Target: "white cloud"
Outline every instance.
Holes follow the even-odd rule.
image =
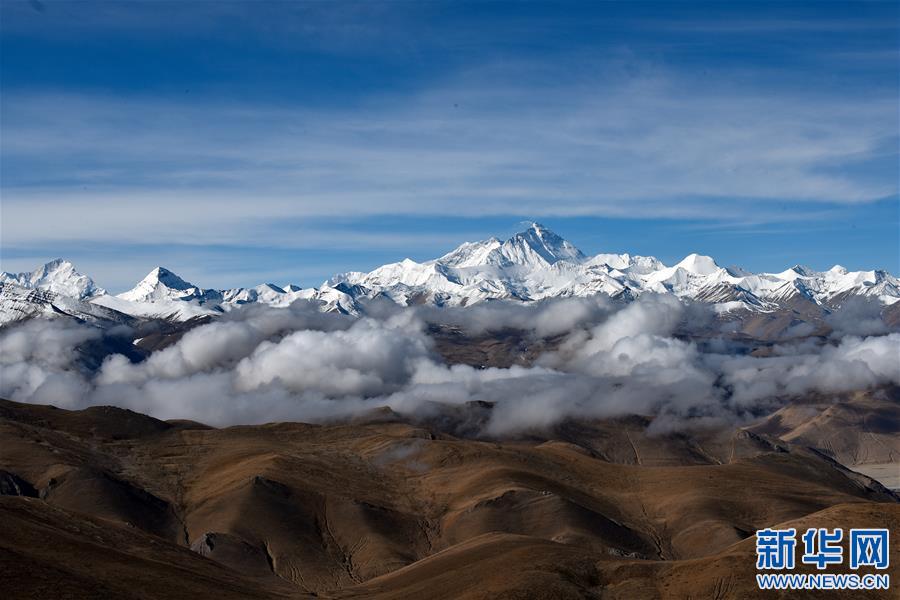
[[[824,343],[816,338],[774,346],[774,356],[762,358],[741,354],[725,339],[702,350],[688,338],[675,338],[704,323],[670,297],[644,296],[623,308],[604,303],[601,310],[586,310],[574,321],[565,309],[569,301],[547,302],[529,306],[499,303],[483,314],[459,310],[395,309],[378,318],[355,319],[318,313],[304,301],[284,310],[255,306],[228,313],[222,320],[194,328],[175,344],[136,364],[119,355],[110,355],[94,373],[80,359],[82,343],[102,343],[103,331],[63,319],[29,322],[0,332],[0,396],[73,408],[112,403],[163,418],[189,418],[216,425],[284,420],[324,421],[345,418],[383,405],[410,416],[441,417],[447,407],[480,400],[494,404],[486,423],[471,424],[469,433],[496,435],[552,425],[568,418],[597,418],[634,414],[658,415],[657,429],[662,431],[711,420],[737,422],[778,406],[785,396],[817,391],[842,392],[900,382],[900,334],[843,338]],[[499,327],[519,327],[530,341],[559,330],[547,324],[552,315],[572,331],[559,350],[544,355],[535,366],[480,369],[465,365],[445,365],[436,355],[426,331],[428,323],[450,323],[472,333],[485,333],[488,311]]]

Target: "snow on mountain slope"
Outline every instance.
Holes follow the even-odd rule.
[[[360,310],[352,295],[341,289],[325,286],[318,289],[303,289],[295,285],[280,287],[273,284],[265,284],[252,288],[238,288],[225,290],[205,289],[186,281],[168,269],[160,267],[154,269],[132,289],[117,295],[111,295],[95,285],[90,278],[77,272],[71,262],[57,259],[29,273],[0,273],[0,325],[39,316],[72,316],[82,320],[123,322],[130,317],[162,319],[184,321],[198,317],[218,315],[245,304],[261,303],[276,307],[284,307],[301,298],[318,304],[323,312],[340,312],[346,314],[359,314]]]
[[[270,284],[263,284],[254,288],[238,288],[222,291],[223,300],[219,307],[226,311],[245,304],[260,303],[275,307],[287,307],[295,301],[300,299],[318,303],[322,312],[339,312],[345,314],[359,314],[359,307],[349,294],[341,290],[326,286],[317,289],[313,288],[303,289],[295,285],[288,285],[283,288]]]
[[[658,259],[636,256],[607,254],[589,258],[573,245],[540,224],[532,223],[527,229],[504,241],[491,238],[482,242],[467,242],[436,260],[420,263],[408,259],[381,267],[369,273],[354,272],[337,275],[328,281],[327,285],[348,284],[364,290],[367,296],[384,295],[402,304],[426,302],[441,305],[466,305],[489,299],[512,299],[528,301],[552,297],[587,296],[601,293],[616,297],[623,294],[630,297],[643,291],[645,276],[665,267]]]
[[[117,295],[118,298],[131,302],[145,302],[177,300],[184,301],[196,300],[202,303],[211,300],[218,300],[222,299],[222,294],[214,290],[204,290],[182,279],[167,269],[158,267],[153,270],[131,290]]]
[[[502,242],[496,238],[493,237],[489,239],[481,242],[466,242],[451,252],[441,257],[435,261],[446,265],[460,268],[465,267],[477,266],[489,264],[492,253],[501,247]]]
[[[290,299],[295,298],[296,292],[289,293],[284,289],[269,283],[250,288],[236,288],[223,291],[223,304],[234,305],[239,305],[259,302],[275,306],[282,306],[290,303]]]
[[[721,268],[710,256],[703,256],[695,253],[689,255],[675,266],[689,272],[696,275],[707,276],[718,272]]]
[[[898,279],[883,271],[847,272],[838,266],[822,274],[799,266],[777,274],[753,274],[736,267],[723,268],[710,257],[692,253],[670,268],[656,258],[618,254],[603,254],[587,257],[573,245],[541,225],[534,223],[505,242],[494,238],[479,242],[467,242],[438,259],[421,263],[409,259],[380,267],[369,273],[353,272],[336,275],[325,283],[331,286],[347,284],[361,291],[354,297],[384,295],[402,304],[426,302],[441,305],[466,305],[489,299],[537,300],[550,297],[587,296],[599,293],[615,296],[634,297],[645,292],[668,293],[684,298],[721,305],[722,310],[767,310],[777,303],[799,297],[818,304],[830,304],[847,295],[870,296],[888,305],[900,299]]]
[[[749,275],[742,280],[755,295],[777,302],[793,297],[804,297],[818,304],[832,304],[848,296],[860,296],[877,300],[884,304],[892,304],[900,300],[900,280],[885,271],[879,270],[850,272],[839,264],[824,272],[817,272],[807,267],[797,265],[780,273],[772,274]]]
[[[202,289],[184,280],[164,267],[156,267],[132,289],[115,296],[106,295],[95,298],[91,302],[134,316],[153,318],[163,318],[182,321],[201,316],[219,314],[223,311],[217,306],[223,299],[223,293],[210,289]]]
[[[590,265],[583,265],[588,258],[573,245],[541,225],[533,222],[527,229],[504,241],[493,238],[480,242],[466,243],[440,258],[422,263],[407,259],[380,267],[369,273],[353,272],[336,275],[324,284],[330,286],[345,284],[364,290],[367,296],[384,295],[401,304],[409,304],[425,302],[441,305],[465,305],[489,299],[505,298],[526,301],[552,296],[587,295],[600,292],[613,294],[620,293],[625,286],[607,275],[604,269],[592,269]]]
[[[298,293],[297,297],[318,303],[322,312],[334,312],[352,315],[360,315],[362,312],[361,308],[352,295],[349,294],[338,286],[337,287],[323,286],[317,289],[315,288],[309,288]]]
[[[0,323],[56,310],[64,299],[89,300],[92,304],[132,316],[185,320],[204,315],[217,315],[243,305],[259,303],[282,308],[299,299],[317,303],[322,310],[361,315],[360,300],[382,296],[404,305],[427,303],[444,306],[463,306],[494,299],[533,301],[548,298],[603,294],[628,300],[647,292],[667,294],[714,305],[719,313],[735,310],[768,311],[802,302],[828,307],[839,305],[846,297],[863,296],[891,305],[900,299],[900,280],[883,270],[849,272],[839,265],[821,273],[799,264],[779,273],[753,274],[736,267],[722,267],[711,257],[692,253],[671,267],[654,258],[627,254],[584,255],[578,248],[540,224],[534,223],[505,241],[493,238],[478,242],[467,242],[439,258],[421,263],[408,259],[378,267],[369,273],[349,272],[335,275],[318,288],[303,289],[294,285],[263,284],[256,287],[222,290],[201,288],[158,266],[132,289],[117,296],[109,295],[66,261],[55,260],[31,273],[0,274],[0,285],[6,285],[0,296]],[[53,294],[53,302],[43,298],[42,293]]]
[[[28,288],[8,282],[0,282],[0,325],[35,317],[60,317],[67,316],[88,322],[127,323],[130,317],[126,314],[74,297],[62,295],[45,289]]]
[[[563,261],[578,263],[583,262],[586,258],[584,254],[569,242],[537,223],[532,223],[526,230],[517,234],[503,243],[488,255],[489,261],[496,252],[496,257],[502,257],[501,264],[511,264],[534,268],[542,268]]]
[[[214,316],[223,312],[214,305],[206,306],[202,305],[196,300],[189,298],[171,299],[128,300],[119,296],[105,295],[90,300],[94,304],[106,307],[116,311],[136,317],[149,318],[157,318],[178,321],[184,321],[203,316]]]
[[[604,265],[621,272],[637,275],[646,274],[665,268],[664,264],[654,257],[648,257],[625,254],[602,254],[602,253],[588,259],[584,264],[591,265]]]
[[[71,262],[57,258],[31,272],[15,273],[0,272],[0,283],[11,283],[23,288],[51,292],[58,295],[81,299],[107,294],[105,290],[96,286],[91,278],[76,271],[74,266]]]
[[[303,290],[298,286],[290,285],[283,288],[269,283],[250,288],[238,288],[223,290],[205,289],[186,281],[166,268],[157,267],[132,289],[116,296],[106,295],[95,298],[93,302],[130,315],[151,318],[160,318],[181,321],[203,316],[217,315],[246,304],[258,303],[284,308],[300,298],[318,303],[324,312],[336,311],[348,314],[358,314],[359,309],[352,297],[346,293],[327,286],[317,289]]]

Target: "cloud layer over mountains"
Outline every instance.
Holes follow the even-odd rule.
[[[315,306],[301,300],[284,309],[252,304],[187,332],[178,342],[135,363],[121,354],[109,354],[98,368],[89,367],[81,348],[119,336],[131,340],[125,327],[103,330],[62,319],[33,319],[0,332],[0,396],[24,402],[48,403],[67,408],[112,404],[166,419],[191,419],[215,425],[254,423],[283,420],[324,421],[354,416],[384,405],[402,414],[425,417],[439,414],[445,406],[483,400],[495,405],[480,435],[502,435],[555,424],[569,417],[605,417],[636,413],[657,415],[653,428],[661,430],[714,420],[740,421],[779,404],[778,396],[816,391],[847,391],[891,383],[900,384],[900,333],[885,333],[884,324],[857,305],[833,315],[834,333],[826,340],[814,338],[774,345],[767,357],[751,356],[735,343],[710,333],[717,326],[705,309],[670,297],[648,294],[625,306],[601,297],[552,300],[531,305],[492,303],[464,309],[402,308],[392,305],[371,305],[365,318],[320,313]],[[427,329],[435,325],[450,325],[473,335],[510,328],[525,330],[530,339],[553,338],[559,343],[528,367],[480,368],[444,364]],[[690,336],[702,330],[706,339],[701,345]],[[852,331],[850,322],[862,323],[864,331]]]

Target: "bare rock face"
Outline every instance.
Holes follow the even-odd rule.
[[[7,496],[13,496],[38,497],[37,490],[29,483],[16,475],[5,470],[0,470],[0,495]]]
[[[265,542],[260,547],[252,545],[239,537],[227,533],[207,532],[191,544],[191,550],[201,555],[249,576],[259,576],[274,575],[272,560],[267,552]]]

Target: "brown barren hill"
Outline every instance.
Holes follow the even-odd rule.
[[[811,395],[800,402],[792,402],[752,427],[752,431],[773,435],[785,441],[817,448],[845,465],[852,466],[868,464],[897,463],[900,468],[900,387],[890,386],[871,390],[852,392],[835,397]]]
[[[97,599],[120,598],[136,599],[213,597],[235,599],[306,597],[284,581],[246,577],[184,548],[127,526],[60,509],[38,499],[3,496],[0,500],[0,572],[3,576],[3,598],[37,599]]]
[[[40,597],[54,577],[72,574],[73,589],[112,597],[195,598],[211,580],[219,596],[251,597],[287,595],[419,597],[682,597],[691,589],[739,590],[719,597],[748,597],[748,587],[726,587],[711,575],[750,548],[754,531],[831,510],[850,511],[847,515],[896,515],[898,497],[876,482],[846,468],[818,450],[767,435],[724,427],[656,436],[646,435],[647,418],[569,423],[551,431],[498,440],[453,437],[434,425],[409,423],[390,413],[337,426],[284,423],[216,429],[189,422],[165,422],[111,407],[72,411],[0,401],[0,489],[16,498],[3,499],[5,536],[2,545],[5,572],[19,573],[8,597]]]

